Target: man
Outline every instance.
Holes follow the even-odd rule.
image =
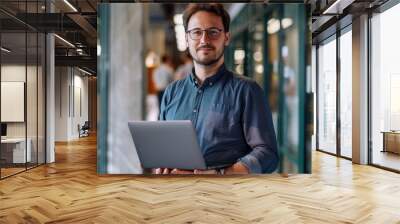
[[[159,103],[161,106],[161,101],[165,90],[168,84],[170,84],[173,79],[172,61],[169,56],[165,55],[163,55],[161,59],[161,63],[159,67],[155,70],[154,75],[154,83],[157,91]]]
[[[208,166],[230,165],[224,169],[216,170],[196,170],[192,171],[173,169],[173,170],[158,168],[155,173],[191,174],[216,173],[234,174],[263,173],[272,172],[277,168],[278,160],[277,145],[270,110],[262,89],[252,80],[234,74],[226,69],[224,63],[224,48],[229,44],[230,38],[229,27],[230,19],[228,14],[220,4],[191,4],[185,11],[183,15],[187,46],[194,62],[194,68],[191,75],[182,80],[178,80],[167,87],[161,106],[160,120],[191,120],[196,132],[203,155]]]

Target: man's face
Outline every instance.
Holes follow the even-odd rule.
[[[230,36],[229,32],[224,33],[224,28],[222,18],[212,13],[207,12],[203,11],[199,11],[192,15],[188,23],[188,31],[196,29],[204,30],[217,29],[222,30],[218,36],[207,35],[207,32],[201,31],[201,37],[197,40],[193,40],[187,32],[186,39],[188,48],[191,55],[193,59],[197,64],[206,65],[211,65],[219,61],[219,59],[224,55],[224,49],[229,43]]]

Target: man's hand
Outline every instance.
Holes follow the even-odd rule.
[[[172,169],[171,174],[194,174],[194,171],[192,170],[184,170],[178,169],[174,168],[176,169]]]
[[[153,174],[168,174],[170,173],[170,169],[166,168],[155,168],[157,169],[153,169]]]
[[[197,169],[193,170],[172,169],[164,168],[156,168],[158,169],[153,169],[153,174],[218,174],[218,173],[215,169],[211,170],[201,170]]]
[[[154,170],[153,169],[153,173],[158,174],[218,174],[218,173],[215,169],[211,170],[197,170],[199,169],[193,170],[188,170],[174,169],[162,168],[158,168]],[[240,162],[238,162],[233,165],[227,168],[225,168],[225,174],[249,174],[249,171],[247,167]]]
[[[238,162],[233,165],[225,169],[225,174],[249,174],[249,171],[247,167],[240,162]]]
[[[158,169],[153,169],[153,174],[194,174],[194,171],[192,170],[185,170],[177,169],[161,168],[156,168]]]
[[[213,169],[209,170],[203,170],[195,169],[194,172],[194,174],[218,174],[217,170]]]

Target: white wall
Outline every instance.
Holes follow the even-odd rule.
[[[37,118],[36,111],[37,104],[36,93],[36,68],[35,66],[15,65],[1,65],[1,81],[11,81],[26,82],[25,78],[28,77],[28,83],[29,85],[27,89],[27,103],[28,137],[30,133],[36,132],[36,122]],[[25,137],[25,122],[7,122],[7,137]],[[1,110],[7,110],[7,108],[1,108]]]
[[[88,121],[88,77],[86,76],[82,76],[83,73],[79,72],[77,75],[77,70],[75,70],[74,81],[73,85],[74,87],[73,97],[74,101],[72,104],[74,105],[74,108],[72,108],[73,113],[72,114],[72,127],[70,135],[74,138],[78,138],[79,133],[77,127],[79,123],[81,127],[85,122],[86,121]]]
[[[25,65],[2,65],[1,68],[1,81],[18,81],[25,82],[26,69]],[[26,128],[25,122],[10,122],[12,123],[7,123],[7,137],[16,138],[25,137],[25,126]],[[29,75],[32,68],[32,67],[28,67],[27,69]],[[7,110],[7,108],[1,108],[1,110]]]
[[[33,68],[32,66],[27,68],[23,65],[2,65],[1,68],[1,81],[4,82],[22,82],[26,83],[25,77],[26,75],[26,69],[28,70],[28,74],[31,74],[31,72]],[[7,122],[7,132],[8,137],[25,137],[25,127],[24,122]],[[9,108],[1,108],[2,112],[3,114],[5,110],[9,110]],[[2,96],[2,98],[7,98],[7,96]],[[24,110],[24,108],[21,109]]]
[[[79,138],[78,134],[78,124],[83,125],[88,119],[88,77],[75,68],[69,67],[56,67],[55,86],[55,141],[67,141]],[[81,105],[82,112],[80,114],[79,105]]]
[[[56,67],[55,70],[55,141],[68,141],[68,127],[67,123],[70,115],[68,110],[69,104],[68,102],[69,98],[68,91],[69,93],[68,86],[70,82],[69,80],[68,71],[69,71],[67,67]]]

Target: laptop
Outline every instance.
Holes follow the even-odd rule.
[[[226,167],[227,165],[208,167],[207,166],[201,151],[195,131],[190,120],[176,120],[172,121],[137,121],[127,122],[137,151],[138,156],[143,168],[174,168],[186,170],[203,169],[201,170]]]

